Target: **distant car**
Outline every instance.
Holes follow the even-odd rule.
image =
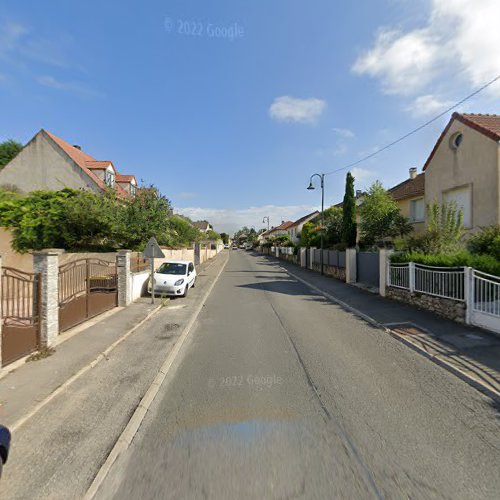
[[[197,276],[196,270],[192,261],[169,261],[162,264],[154,274],[154,283],[155,281],[154,291],[155,295],[182,296],[187,296],[190,287],[194,287],[196,282]],[[148,292],[152,294],[151,283],[148,284]]]
[[[229,244],[225,244],[224,247],[224,249],[229,249],[230,247],[230,245]]]
[[[236,244],[233,244],[232,249],[235,250],[238,248]]]
[[[7,461],[9,453],[11,438],[10,432],[8,428],[0,425],[0,476],[1,478],[3,466]]]

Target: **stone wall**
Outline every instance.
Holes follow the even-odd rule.
[[[465,323],[466,311],[466,305],[464,302],[423,294],[417,292],[411,293],[407,290],[391,287],[386,287],[386,297],[391,299],[410,304],[429,311],[451,320],[461,323]]]
[[[324,274],[340,280],[346,282],[346,272],[345,268],[335,267],[337,266],[331,266],[324,264]],[[313,262],[313,270],[317,272],[321,272],[321,265]]]

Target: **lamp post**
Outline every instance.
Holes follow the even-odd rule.
[[[313,178],[317,176],[320,180],[321,192],[322,193],[321,200],[321,255],[320,259],[321,265],[321,275],[325,274],[324,273],[323,253],[324,239],[323,233],[324,231],[324,180],[325,174],[320,174],[316,173],[310,176],[310,183],[307,189],[310,190],[314,190],[315,188],[312,182]]]
[[[269,220],[269,216],[265,216],[262,221],[263,223],[267,221],[267,231],[269,231],[269,224],[270,224]]]

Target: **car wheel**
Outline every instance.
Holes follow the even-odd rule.
[[[186,284],[186,286],[184,292],[182,296],[185,297],[187,297],[189,288],[189,284]]]
[[[196,283],[196,279],[197,279],[196,277],[193,281],[192,286],[194,288]]]

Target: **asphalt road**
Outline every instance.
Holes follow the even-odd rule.
[[[137,499],[164,498],[390,498],[500,498],[500,413],[491,400],[419,354],[295,281],[275,262],[240,250],[231,252],[230,259],[174,365],[128,451],[118,458],[98,493],[97,498]]]

